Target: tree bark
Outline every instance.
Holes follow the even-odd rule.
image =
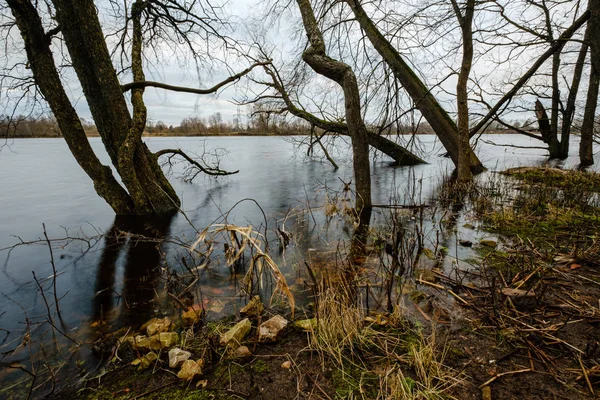
[[[591,64],[587,98],[581,130],[581,138],[579,150],[580,162],[582,168],[594,164],[593,153],[593,143],[594,127],[596,116],[596,110],[598,101],[600,77],[600,0],[589,0],[590,19],[588,23],[590,32],[589,38],[590,56]]]
[[[387,64],[403,87],[415,103],[417,108],[428,122],[446,149],[454,163],[458,166],[459,150],[458,127],[437,101],[426,86],[408,65],[399,53],[381,33],[366,13],[360,4],[360,0],[345,0],[352,10],[356,19],[371,43]],[[469,152],[469,163],[472,172],[476,174],[481,172],[485,169],[471,148]]]
[[[551,144],[551,139],[552,133],[550,120],[546,111],[542,103],[538,100],[536,100],[535,105],[535,114],[537,119],[540,132],[543,141],[547,144]]]
[[[572,129],[572,124],[575,112],[576,102],[578,93],[588,48],[586,41],[589,41],[589,23],[584,38],[584,43],[582,43],[578,56],[573,74],[573,77],[565,110],[563,116],[561,129],[560,152],[559,159],[566,159],[569,153],[570,137]]]
[[[469,160],[472,150],[470,144],[469,119],[468,94],[468,80],[472,66],[473,54],[473,45],[472,24],[475,6],[475,0],[467,0],[465,7],[464,15],[463,15],[457,2],[452,0],[453,8],[460,25],[462,33],[462,44],[463,52],[461,66],[457,83],[458,138],[458,147],[457,180],[460,182],[465,182],[472,179],[472,175]]]
[[[156,158],[140,139],[140,133],[145,123],[143,101],[140,88],[133,96],[134,116],[133,121],[130,114],[107,47],[93,0],[53,0],[56,10],[56,19],[60,27],[75,70],[101,137],[113,164],[121,176],[134,205],[133,213],[138,215],[159,214],[166,214],[176,211],[180,204],[178,197],[160,168]],[[133,52],[141,51],[141,42],[135,42]]]
[[[30,67],[34,76],[35,82],[49,104],[67,144],[76,161],[92,180],[96,191],[111,207],[118,214],[131,214],[134,210],[133,203],[128,194],[114,177],[110,168],[101,164],[90,145],[75,109],[72,106],[64,89],[55,65],[52,53],[49,46],[49,40],[44,31],[38,12],[29,0],[7,0],[23,38]]]
[[[297,0],[302,17],[304,28],[309,40],[309,46],[302,55],[303,60],[316,72],[336,82],[342,87],[344,94],[346,121],[353,148],[353,156],[354,176],[356,191],[356,202],[355,206],[361,222],[360,216],[370,211],[372,205],[371,198],[371,188],[369,150],[367,129],[362,118],[360,96],[356,77],[352,69],[347,64],[333,59],[326,54],[326,49],[323,37],[316,20],[309,0]]]

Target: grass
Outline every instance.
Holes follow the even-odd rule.
[[[509,237],[516,243],[531,244],[534,248],[544,249],[547,258],[551,259],[558,254],[567,254],[580,261],[595,264],[600,256],[600,244],[597,239],[600,228],[600,175],[596,173],[530,167],[507,170],[504,175],[512,178],[506,182],[508,190],[500,194],[494,188],[493,192],[483,188],[483,195],[478,197],[477,202],[486,206],[474,206],[476,214],[486,224],[486,228]]]
[[[445,344],[437,342],[435,334],[427,335],[422,328],[413,326],[403,317],[401,308],[397,306],[393,313],[385,315],[386,324],[368,323],[364,311],[356,299],[356,291],[352,289],[352,285],[337,285],[331,286],[321,283],[317,302],[316,315],[318,322],[317,329],[309,334],[309,349],[319,354],[322,359],[322,364],[332,366],[331,379],[338,399],[452,399],[451,388],[460,382],[459,374],[444,365],[444,358],[447,351]]]

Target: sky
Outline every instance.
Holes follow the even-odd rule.
[[[222,10],[231,24],[224,31],[233,38],[242,42],[250,41],[253,34],[262,38],[272,47],[277,49],[277,55],[284,60],[299,56],[291,52],[304,37],[303,32],[298,30],[299,20],[293,1],[277,3],[290,5],[289,11],[281,14],[279,19],[264,18],[264,10],[276,3],[276,0],[222,0]],[[224,121],[230,121],[237,116],[241,116],[241,123],[244,124],[250,111],[248,107],[235,105],[235,99],[242,99],[248,88],[259,90],[255,85],[249,84],[248,78],[243,78],[235,85],[230,85],[213,95],[198,95],[148,88],[144,95],[150,122],[162,121],[168,125],[178,125],[182,119],[189,117],[207,118],[218,111]],[[219,62],[210,69],[201,69],[199,76],[191,64],[173,56],[170,47],[162,49],[159,59],[149,58],[145,64],[146,78],[173,85],[200,88],[210,87],[229,76],[248,67],[252,61],[231,55],[227,59],[228,71]],[[435,56],[435,51],[444,47],[443,43],[421,50],[416,42],[416,50],[401,49],[408,60],[414,62],[413,66],[420,68],[422,76],[429,85],[441,76],[451,76],[439,87],[433,89],[439,100],[452,112],[454,100],[451,94],[455,89],[455,77],[451,74],[460,53],[437,63],[426,58]],[[79,115],[89,122],[92,118],[81,89],[72,69],[64,69],[65,87]],[[515,60],[502,71],[497,65],[489,63],[475,63],[473,77],[489,75],[490,79],[502,80],[503,75],[520,74],[519,66],[529,65],[530,61]],[[105,34],[122,24],[122,20],[107,18],[108,0],[97,0]],[[15,57],[24,57],[16,29],[11,32],[14,37]],[[212,48],[207,59],[213,56],[223,60],[223,52],[218,48]],[[124,84],[131,80],[130,75],[123,75],[119,77]],[[421,30],[417,25],[413,37],[418,37]],[[452,35],[444,35],[439,40],[449,40]],[[323,80],[317,80],[315,85],[318,90]],[[336,86],[332,84],[326,87],[335,92]],[[5,109],[10,109],[10,104],[4,100]],[[0,114],[7,112],[0,105]],[[6,97],[0,93],[0,103]],[[314,89],[308,89],[307,93],[315,93]],[[310,105],[310,97],[305,103]]]

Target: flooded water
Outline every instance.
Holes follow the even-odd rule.
[[[67,370],[76,364],[91,371],[98,362],[91,349],[97,333],[92,328],[107,321],[113,330],[123,326],[138,326],[152,316],[175,312],[174,304],[164,293],[165,285],[174,284],[173,271],[182,276],[195,266],[186,247],[204,227],[217,223],[254,227],[261,232],[266,232],[273,259],[280,266],[300,306],[308,300],[303,292],[304,260],[311,260],[319,250],[333,249],[351,234],[352,226],[342,217],[328,218],[317,208],[333,197],[344,197],[343,184],[352,180],[348,143],[340,141],[332,155],[341,167],[335,171],[328,163],[304,159],[305,149],[296,150],[292,139],[277,137],[212,137],[208,138],[151,138],[146,141],[151,150],[179,148],[192,153],[208,149],[226,149],[227,155],[221,158],[220,168],[241,172],[217,179],[201,176],[189,184],[177,178],[183,167],[175,166],[172,182],[182,201],[183,212],[168,220],[149,225],[125,219],[116,220],[111,209],[97,196],[88,178],[78,166],[62,139],[27,139],[10,141],[0,152],[0,261],[2,266],[0,284],[0,364],[12,366],[0,371],[0,386],[7,388],[30,380],[20,367],[32,369],[27,339],[37,344],[52,343],[47,351],[61,353],[62,361],[56,361],[55,370]],[[432,136],[420,136],[418,144],[429,164],[413,167],[395,167],[384,157],[377,157],[373,163],[373,203],[389,204],[391,200],[403,204],[419,204],[432,201],[443,178],[452,171],[450,160],[439,155],[444,152]],[[190,302],[203,305],[213,320],[234,313],[247,297],[240,289],[243,272],[228,267],[222,256],[223,243],[215,241],[215,256],[208,266],[196,272],[199,286]],[[538,165],[546,162],[546,151],[538,149],[507,148],[479,142],[477,152],[489,170],[500,170],[517,165]],[[486,136],[486,141],[524,146],[539,144],[525,136]],[[278,252],[277,228],[293,233],[293,240],[283,255]],[[99,139],[90,140],[105,164],[109,161]],[[374,224],[385,224],[386,209],[375,208]],[[575,167],[577,144],[572,143],[573,156],[560,164],[565,167]],[[141,235],[105,238],[102,233],[128,231]],[[54,281],[50,248],[45,240],[43,224],[50,239],[56,277]],[[54,311],[54,283],[60,307],[60,319]],[[259,292],[268,297],[273,287],[262,287]],[[456,258],[469,257],[455,249]],[[73,351],[73,342],[85,344]],[[428,237],[430,244],[440,238]],[[57,327],[51,330],[49,321]]]

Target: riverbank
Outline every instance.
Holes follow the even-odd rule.
[[[116,338],[134,335],[115,335],[119,356],[78,384],[56,394],[55,398],[79,397],[83,398],[270,399],[316,398],[411,399],[512,399],[590,399],[600,390],[600,275],[598,271],[600,218],[598,195],[600,180],[598,174],[530,167],[509,170],[471,187],[458,189],[450,185],[442,188],[439,197],[442,208],[465,211],[472,222],[460,227],[462,231],[481,230],[485,238],[475,241],[465,233],[456,235],[461,247],[477,249],[477,258],[456,261],[452,270],[440,268],[448,252],[442,248],[419,252],[432,263],[429,270],[406,268],[400,278],[389,259],[390,245],[405,249],[415,241],[408,237],[396,241],[389,235],[395,229],[374,231],[370,252],[351,280],[347,282],[347,266],[333,260],[308,267],[313,278],[302,283],[315,299],[310,307],[296,310],[296,319],[317,318],[307,332],[293,328],[293,316],[284,308],[268,309],[250,317],[251,327],[247,335],[232,347],[221,346],[221,336],[243,318],[238,315],[218,323],[203,323],[200,319],[191,331],[180,322],[176,329],[182,350],[191,351],[193,360],[202,360],[202,373],[187,382],[177,377],[177,369],[169,368],[167,351],[158,351],[157,357],[141,370],[139,359],[146,355]],[[273,344],[259,341],[258,327],[278,313],[290,321]],[[386,294],[393,302],[372,305],[379,297],[368,294],[386,285],[398,288]],[[364,280],[383,259],[386,265],[376,280]],[[439,222],[451,228],[457,224],[451,213]],[[408,221],[423,210],[401,210]],[[249,351],[242,357],[235,351],[242,345]]]

